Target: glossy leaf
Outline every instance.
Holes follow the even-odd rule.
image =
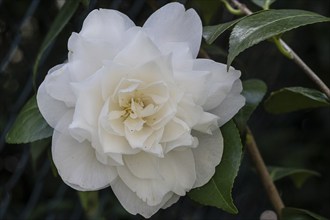
[[[286,207],[282,209],[281,218],[281,220],[327,220],[327,219],[319,215],[314,213],[307,210],[295,208],[290,207]]]
[[[208,44],[212,44],[221,34],[232,27],[237,23],[244,18],[244,17],[229,22],[216,25],[210,26],[204,26],[203,29],[203,37],[206,41]]]
[[[17,116],[16,120],[7,135],[6,138],[7,143],[16,144],[33,142],[34,141],[46,138],[52,136],[53,130],[47,123],[44,119],[39,111],[36,100],[36,96],[33,96],[25,105]]]
[[[236,178],[241,161],[242,153],[242,146],[239,133],[233,121],[232,120],[227,123],[221,128],[224,140],[224,151],[222,159],[220,163],[216,168],[216,172],[212,178],[208,183],[201,187],[195,189],[189,192],[188,194],[190,198],[204,205],[214,206],[232,214],[236,214],[239,212],[234,204],[231,193],[235,178]]]
[[[268,167],[268,169],[273,180],[274,181],[281,179],[285,177],[290,177],[294,183],[297,188],[300,188],[304,183],[307,179],[313,176],[319,176],[321,175],[317,172],[311,170],[303,169],[290,168],[278,167]]]
[[[243,81],[243,90],[242,94],[245,98],[246,99],[246,103],[244,107],[238,112],[234,118],[237,125],[240,131],[243,131],[245,127],[248,120],[253,112],[262,100],[264,96],[267,91],[267,87],[265,83],[263,81],[255,79],[253,79],[249,80]]]
[[[271,95],[266,99],[265,103],[265,109],[269,112],[275,114],[285,113],[299,110],[304,109],[315,108],[327,106],[330,106],[330,103],[327,98],[326,95],[316,90],[307,88],[299,87],[287,87],[271,93]]]
[[[270,5],[274,3],[276,0],[253,0],[251,1],[262,8],[267,9],[268,9]]]
[[[38,71],[39,63],[43,55],[46,50],[50,45],[63,29],[73,15],[77,8],[78,8],[79,2],[82,0],[69,0],[71,1],[66,1],[64,5],[61,8],[50,28],[40,47],[38,54],[33,67],[33,82],[35,85],[35,81],[37,76]]]
[[[272,37],[283,33],[298,27],[310,24],[321,22],[326,22],[330,21],[330,18],[328,18],[318,14],[312,12],[300,10],[283,9],[281,10],[267,10],[247,17],[238,22],[234,28],[231,34],[229,42],[229,53],[227,63],[228,66],[230,66],[235,57],[243,51],[248,48],[260,42]]]

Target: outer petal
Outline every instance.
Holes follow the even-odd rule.
[[[45,87],[47,83],[48,78],[46,75],[46,78],[43,83],[39,86],[36,98],[37,98],[37,101],[38,107],[41,113],[49,125],[54,128],[63,116],[69,109],[65,104],[65,103],[54,98],[50,96]]]
[[[234,83],[229,93],[220,105],[214,109],[213,108],[210,112],[215,115],[219,116],[219,118],[218,123],[220,127],[226,123],[228,121],[244,106],[245,102],[245,98],[240,94],[243,88],[242,89],[242,84],[240,80],[239,79],[234,82]]]
[[[103,60],[112,60],[113,58],[127,42],[123,40],[128,29],[135,26],[133,22],[125,15],[115,10],[103,9],[99,9],[91,12],[87,17],[84,22],[82,29],[79,34],[75,33],[72,34],[68,42],[70,70],[72,74],[72,78],[77,81],[81,81],[92,74],[100,68]]]
[[[73,135],[77,140],[81,141],[87,138],[90,142],[93,136],[97,135],[96,131],[98,126],[98,118],[100,114],[102,107],[104,103],[101,92],[100,79],[98,74],[95,75],[90,77],[86,80],[80,83],[74,83],[73,85],[74,91],[77,97],[77,101],[76,103],[75,110],[72,123],[70,126],[70,130]]]
[[[68,128],[69,124],[72,120],[73,111],[70,111],[61,119],[54,131],[52,143],[52,154],[55,165],[57,167],[59,174],[65,183],[78,190],[85,191],[102,189],[110,185],[111,182],[116,178],[117,174],[116,170],[112,166],[107,166],[99,162],[96,157],[95,152],[90,143],[86,141],[81,143],[77,141],[69,135]]]
[[[162,202],[160,204],[153,206],[148,205],[147,203],[142,201],[134,192],[130,190],[124,182],[119,178],[118,178],[112,182],[111,185],[113,191],[116,196],[123,207],[130,213],[134,215],[137,214],[141,214],[144,218],[149,218],[165,205],[167,205],[167,207],[175,202],[176,197],[172,200],[173,193],[170,192],[166,194],[163,198]],[[169,202],[169,204],[166,203]]]
[[[115,56],[114,62],[129,66],[139,66],[144,64],[160,56],[161,54],[158,48],[157,47],[142,30],[137,30],[135,34],[134,33],[134,38],[129,42],[127,46],[120,51],[116,57]]]
[[[187,149],[182,151],[172,151],[167,153],[166,157],[159,160],[159,168],[160,172],[164,179],[168,184],[171,188],[171,190],[177,194],[182,196],[193,187],[196,179],[195,164],[193,155],[191,149]]]
[[[135,176],[131,172],[127,167],[120,166],[116,168],[121,179],[128,187],[131,191],[135,192],[138,197],[142,201],[146,203],[150,206],[156,206],[162,203],[163,200],[167,193],[171,192],[171,191],[170,187],[161,179],[141,179]]]
[[[215,173],[215,167],[220,163],[223,151],[223,138],[220,130],[217,128],[213,130],[213,134],[211,135],[206,134],[198,132],[192,132],[198,138],[199,142],[199,147],[192,149],[195,161],[196,177],[196,181],[193,188],[199,187],[207,183]]]
[[[76,99],[75,95],[74,95],[70,84],[72,80],[71,81],[70,75],[68,69],[68,64],[62,64],[54,67],[49,70],[47,77],[45,81],[45,87],[48,94],[55,99],[62,101],[68,106],[74,106]]]
[[[179,42],[187,42],[193,57],[196,57],[198,53],[200,47],[202,34],[202,24],[200,19],[197,13],[192,9],[185,11],[184,5],[177,3],[170,3],[161,8],[152,14],[145,23],[143,27],[152,39],[160,48],[163,52],[162,47],[168,43]]]
[[[227,72],[225,64],[215,62],[211,60],[207,59],[198,59],[194,61],[194,70],[203,71],[208,71],[212,74],[208,79],[204,85],[204,93],[200,93],[200,97],[197,99],[197,103],[203,106],[203,109],[207,111],[212,109],[218,106],[226,97],[230,91],[235,80],[237,80],[240,76],[240,72],[232,68],[229,69],[229,72]]]
[[[115,45],[117,42],[122,40],[123,35],[126,30],[136,25],[124,14],[118,11],[109,9],[96,9],[89,13],[84,22],[82,29],[80,33],[83,36],[90,39],[107,41]]]

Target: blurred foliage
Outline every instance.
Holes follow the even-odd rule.
[[[39,50],[61,6],[64,1],[18,0],[0,0],[0,99],[2,104],[0,108],[0,219],[86,219],[90,218],[119,219],[142,219],[142,217],[130,215],[121,207],[110,188],[98,191],[99,205],[89,215],[84,210],[77,192],[65,185],[60,178],[53,175],[49,140],[29,144],[11,145],[5,144],[5,135],[13,124],[19,111],[33,94],[32,79],[33,66]],[[322,176],[315,178],[311,177],[299,190],[286,178],[278,180],[276,184],[286,205],[310,210],[326,217],[330,218],[330,173],[328,169],[330,162],[330,113],[329,108],[319,108],[278,115],[268,114],[263,107],[259,106],[248,122],[255,135],[256,140],[267,165],[285,167],[298,167],[315,171]],[[242,164],[233,188],[234,202],[240,212],[236,215],[230,215],[218,209],[200,205],[185,197],[170,208],[157,213],[150,219],[258,219],[262,212],[272,208],[261,185],[259,178],[252,168],[248,155],[244,155]],[[266,82],[268,88],[266,97],[273,91],[289,86],[301,86],[311,88],[316,88],[294,63],[282,56],[270,42],[264,42],[242,53],[234,60],[233,65],[242,71],[242,79],[258,78]],[[83,1],[54,42],[50,44],[39,64],[39,74],[37,78],[38,86],[48,70],[55,65],[63,62],[67,56],[67,40],[72,31],[79,32],[84,18],[94,8],[110,8],[119,10],[128,15],[137,25],[141,25],[154,9],[168,3],[170,0],[97,0],[90,0],[89,5]],[[286,41],[324,81],[328,85],[330,85],[330,41],[330,31],[329,24],[317,24],[298,29],[284,35]],[[189,7],[195,8],[202,18],[204,25],[213,25],[230,21],[238,17],[229,13],[215,0],[181,0]],[[271,5],[274,9],[298,9],[311,11],[330,17],[330,0],[324,0],[278,0]],[[228,33],[225,32],[213,45],[205,47],[214,60],[225,63],[228,49]],[[248,0],[242,0],[253,12],[261,9]],[[93,196],[84,201],[93,200]]]

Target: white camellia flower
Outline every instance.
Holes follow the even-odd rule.
[[[220,162],[223,150],[223,140],[219,127],[233,117],[244,104],[245,100],[240,94],[242,90],[239,71],[232,68],[227,73],[225,65],[206,59],[196,59],[200,47],[202,32],[201,20],[193,9],[185,10],[184,6],[178,3],[170,3],[153,13],[142,27],[138,27],[125,15],[115,10],[101,9],[92,11],[85,20],[80,33],[72,33],[68,43],[68,61],[51,69],[38,90],[37,100],[40,111],[46,120],[54,129],[52,144],[52,155],[59,174],[65,183],[77,190],[86,191],[97,190],[110,186],[120,202],[128,212],[149,217],[159,210],[170,206],[192,189],[206,184],[215,172],[215,168]]]

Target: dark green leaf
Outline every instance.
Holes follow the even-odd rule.
[[[290,177],[294,183],[297,188],[300,188],[309,177],[316,176],[320,176],[320,174],[314,171],[309,170],[305,169],[290,168],[276,167],[268,167],[268,169],[273,180],[274,181],[281,179],[285,177]]]
[[[230,66],[235,57],[243,51],[248,48],[262,41],[285,32],[301,26],[321,22],[325,22],[330,21],[330,18],[328,18],[318,14],[312,12],[300,10],[290,10],[284,9],[282,10],[269,10],[254,14],[243,19],[237,23],[232,32],[230,37],[229,44],[229,53],[228,58],[227,65]]]
[[[244,18],[244,17],[229,22],[216,25],[212,26],[204,26],[203,29],[203,37],[206,41],[208,44],[212,44],[222,33],[232,27],[237,23]]]
[[[271,93],[271,94],[266,100],[264,104],[267,111],[274,114],[286,113],[303,109],[323,107],[326,106],[330,106],[330,104],[325,94],[313,89],[311,89],[300,87],[287,87]]]
[[[237,215],[238,211],[233,202],[231,194],[232,189],[235,178],[236,178],[241,161],[242,151],[242,146],[239,133],[233,121],[231,120],[222,127],[221,129],[224,140],[224,150],[221,162],[216,168],[216,172],[212,178],[208,183],[201,187],[193,190],[188,193],[189,197],[198,202],[204,205],[214,206],[228,212]]]
[[[56,17],[43,41],[38,53],[38,54],[33,67],[33,82],[35,85],[35,81],[38,71],[39,63],[44,53],[49,46],[63,29],[73,15],[76,10],[78,7],[80,0],[69,0],[71,1],[66,1],[65,3]]]
[[[246,99],[246,103],[244,107],[237,113],[234,119],[240,131],[244,130],[245,127],[248,120],[253,112],[262,100],[267,90],[267,86],[266,85],[263,81],[254,79],[250,79],[252,80],[247,80],[243,82],[243,90],[242,94],[245,98]]]
[[[290,207],[286,207],[282,209],[281,218],[281,220],[327,220],[327,219],[321,216],[307,210],[295,208]]]
[[[7,135],[6,138],[7,143],[16,144],[23,143],[27,143],[46,138],[52,135],[53,130],[47,123],[44,119],[39,111],[36,100],[36,96],[33,96],[25,105],[17,117],[16,120]]]
[[[251,1],[262,8],[267,9],[268,9],[270,5],[274,3],[276,0],[253,0]]]

